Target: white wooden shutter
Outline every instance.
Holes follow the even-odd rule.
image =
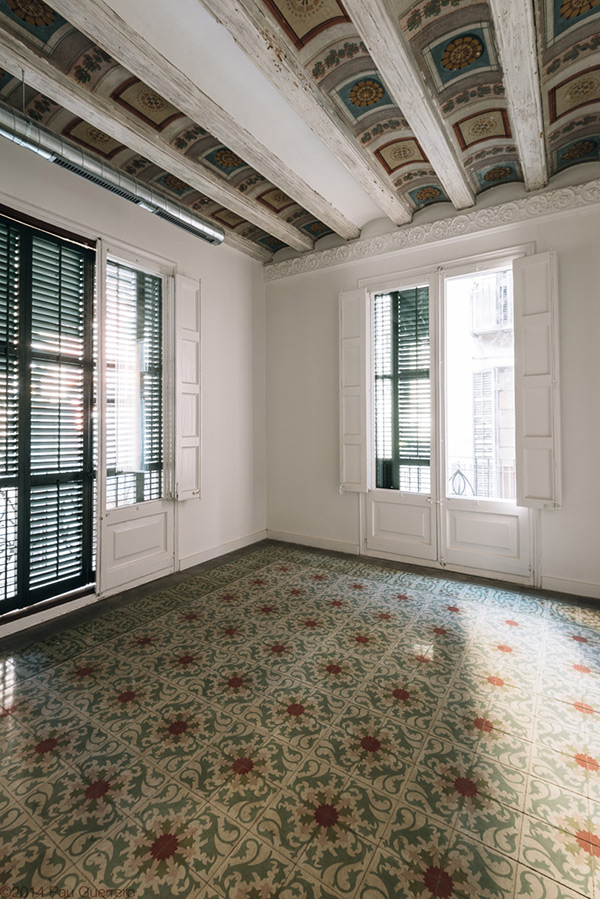
[[[176,379],[175,424],[175,493],[177,501],[200,497],[201,475],[201,392],[200,321],[201,307],[199,282],[181,275],[175,275],[175,357]]]
[[[367,292],[363,289],[340,293],[339,310],[340,354],[339,361],[340,393],[340,449],[341,491],[367,492],[369,471],[367,405],[369,348],[368,307]]]
[[[558,311],[556,258],[554,250],[541,254],[519,258],[513,263],[514,283],[516,428],[517,468],[517,505],[536,508],[556,508],[560,501],[560,433],[558,367]]]

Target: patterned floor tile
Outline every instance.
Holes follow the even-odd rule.
[[[421,899],[434,896],[450,896],[448,877],[436,854],[425,853],[412,864],[408,864],[389,852],[378,850],[375,855],[357,895],[365,899]]]
[[[278,852],[294,862],[298,862],[303,854],[315,830],[318,825],[314,819],[314,814],[306,813],[297,795],[287,790],[280,790],[260,817],[253,829],[260,840],[265,841]],[[329,803],[323,803],[327,806],[332,801],[330,796]]]
[[[142,719],[158,705],[170,698],[175,700],[180,692],[175,684],[170,684],[158,677],[150,677],[148,671],[138,666],[131,666],[129,673],[117,676],[99,684],[98,690],[91,693],[89,713],[100,725],[116,735],[120,733],[125,723],[138,719]]]
[[[530,777],[528,784],[525,811],[530,817],[537,818],[553,827],[568,831],[578,830],[584,828],[590,824],[590,808],[588,798],[568,791],[556,785]]]
[[[302,753],[276,739],[239,722],[231,730],[206,751],[200,753],[180,769],[179,776],[180,781],[247,827],[261,813],[278,791],[279,787],[291,778],[303,759]]]
[[[22,734],[17,745],[13,745],[4,757],[5,765],[0,772],[10,785],[10,789],[17,799],[23,798],[57,774],[70,770],[76,760],[92,752],[100,750],[102,746],[108,739],[107,734],[70,712],[52,721],[40,718],[31,732]]]
[[[588,795],[590,791],[590,778],[596,772],[600,772],[600,757],[596,759],[583,752],[576,752],[574,747],[572,753],[557,752],[541,744],[535,743],[532,749],[532,754],[530,772],[533,777],[550,782],[570,791],[584,795]]]
[[[293,864],[286,858],[277,854],[273,849],[253,836],[248,836],[238,845],[217,872],[213,879],[214,886],[230,899],[246,899],[246,897],[257,896],[264,899],[281,895],[281,890],[293,870]]]
[[[450,829],[455,825],[459,812],[463,805],[467,794],[472,788],[472,783],[468,777],[468,767],[460,765],[446,765],[442,763],[437,766],[435,770],[415,766],[408,779],[403,794],[403,802],[421,811]]]
[[[590,830],[587,825],[582,824],[581,828],[570,832],[552,827],[527,815],[524,819],[519,861],[537,872],[560,883],[570,889],[587,897],[593,896],[594,870],[594,861],[600,848],[600,836]]]
[[[71,627],[0,658],[0,887],[75,892],[82,889],[130,890],[134,896],[200,899],[405,899],[521,899],[600,899],[600,702],[600,612],[591,606],[542,599],[530,593],[408,572],[292,547],[268,545]]]
[[[304,869],[299,868],[295,868],[290,878],[280,890],[278,894],[278,899],[339,899],[340,894],[325,886],[321,883],[318,877]]]
[[[433,771],[442,766],[447,768],[454,766],[469,771],[474,763],[476,757],[473,752],[468,750],[461,746],[440,739],[431,734],[425,737],[421,750],[416,759],[420,766]]]
[[[339,727],[329,729],[320,740],[314,750],[315,757],[327,764],[367,782],[381,792],[394,796],[399,795],[413,763],[399,753],[399,750],[389,727],[373,726],[353,727],[349,732]]]
[[[449,845],[450,832],[448,828],[421,811],[410,807],[402,800],[394,812],[381,842],[381,848],[391,852],[407,863],[411,863],[418,857],[427,857],[426,864],[438,864]]]
[[[519,769],[524,771],[528,770],[532,749],[532,744],[501,729],[503,725],[503,719],[493,715],[492,719],[486,718],[473,724],[481,731],[481,736],[476,749],[477,753],[490,758],[505,766]]]
[[[129,888],[134,891],[132,895],[156,896],[175,895],[188,896],[199,890],[240,840],[243,833],[239,826],[223,815],[211,810],[203,803],[194,801],[182,788],[174,784],[168,784],[137,816],[93,848],[78,865],[85,875],[94,883],[102,883],[114,890]]]
[[[310,750],[321,737],[329,722],[336,720],[345,706],[344,702],[334,695],[330,696],[313,690],[305,683],[289,679],[272,690],[246,717],[249,721],[274,734],[302,751]]]
[[[366,667],[363,660],[332,644],[328,643],[323,645],[308,657],[297,664],[293,670],[293,674],[307,683],[329,695],[334,695],[344,699],[351,699],[358,688],[372,670],[374,666]]]
[[[341,896],[354,896],[376,849],[357,835],[354,831],[338,826],[321,825],[302,856],[301,869],[310,871],[313,876],[317,875],[325,886]]]
[[[218,706],[233,715],[244,715],[249,708],[263,697],[269,682],[265,673],[243,660],[241,661],[231,661],[198,679],[195,686],[194,693],[213,705]]]
[[[71,859],[55,845],[48,836],[38,831],[35,839],[29,842],[26,846],[0,858],[0,885],[3,890],[10,890],[6,896],[35,895],[34,890],[39,895],[49,894],[61,880],[66,880],[66,876],[73,866]]]
[[[30,843],[39,839],[40,835],[39,826],[35,820],[9,797],[10,801],[2,810],[2,827],[0,833],[0,884],[6,883],[6,871],[9,870],[10,859]]]
[[[407,673],[403,675],[397,670],[387,669],[376,673],[372,678],[366,681],[361,689],[357,690],[353,697],[354,702],[381,714],[392,716],[410,727],[425,731],[430,729],[439,709],[439,699],[429,687],[426,679],[411,676]]]
[[[50,720],[62,717],[67,710],[69,703],[66,696],[49,691],[38,678],[32,677],[5,687],[2,691],[3,697],[3,702],[0,706],[0,733],[7,740],[15,726],[30,730],[41,717]]]
[[[553,721],[541,718],[536,720],[534,731],[534,742],[558,752],[569,754],[583,753],[596,759],[600,754],[600,728],[594,729],[587,727],[580,729],[575,729],[564,727],[559,720]],[[581,704],[582,714],[587,714],[587,707]]]
[[[517,862],[488,847],[469,839],[458,833],[452,839],[445,865],[445,870],[453,887],[453,892],[447,894],[463,897],[476,896],[480,899],[503,899],[513,896],[517,870]]]
[[[153,672],[158,671],[163,679],[173,685],[179,685],[184,689],[194,689],[202,676],[212,669],[217,669],[226,664],[231,659],[232,653],[231,648],[220,642],[214,646],[199,642],[196,637],[188,633],[170,644],[168,648],[159,652],[150,659],[141,660],[140,665]]]
[[[525,801],[527,782],[527,776],[522,770],[500,764],[487,757],[477,755],[473,759],[472,765],[469,769],[469,777],[477,783],[479,792],[509,807],[519,810],[523,810]]]
[[[571,890],[556,881],[542,875],[528,868],[518,864],[515,896],[525,899],[582,899],[582,894]]]
[[[466,836],[472,840],[482,843],[491,849],[515,859],[518,857],[518,853],[522,819],[522,813],[499,803],[482,793],[478,793],[478,786],[476,781],[469,779],[463,787],[465,798],[455,822],[457,832]]]
[[[179,702],[166,703],[158,705],[154,712],[122,726],[119,737],[137,753],[143,755],[170,774],[174,774],[207,743],[229,730],[233,722],[233,718],[221,709],[199,703],[191,698],[186,699],[182,696]]]

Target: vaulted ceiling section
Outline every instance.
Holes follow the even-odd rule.
[[[600,0],[424,0],[414,3],[392,0],[280,0],[198,0],[221,23],[260,71],[280,92],[394,225],[407,224],[420,209],[435,204],[452,204],[457,210],[473,206],[482,192],[510,182],[523,182],[526,190],[542,189],[556,172],[600,158]],[[303,252],[334,232],[347,241],[359,236],[359,227],[254,137],[137,35],[126,41],[114,11],[101,0],[55,0],[53,7],[39,0],[0,0],[0,101],[188,209],[223,226],[229,243],[265,262],[285,246]]]

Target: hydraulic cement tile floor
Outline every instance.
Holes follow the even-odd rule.
[[[240,558],[79,624],[16,652],[0,654],[0,896],[98,895],[213,899],[466,898],[600,899],[600,608],[400,571],[270,544]]]

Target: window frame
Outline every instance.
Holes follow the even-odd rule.
[[[103,518],[108,520],[125,508],[147,508],[150,504],[173,500],[174,496],[174,357],[174,287],[175,266],[167,261],[114,241],[99,239],[96,289],[97,293],[97,314],[98,344],[97,363],[98,367],[97,388],[98,469],[97,488],[97,527],[100,535],[100,523]],[[163,457],[162,480],[162,496],[157,499],[108,508],[106,504],[107,471],[106,434],[106,288],[107,265],[109,261],[161,278],[162,306],[162,445]],[[102,548],[99,542],[98,552],[101,556]]]
[[[444,363],[444,321],[445,307],[444,284],[445,278],[499,269],[505,266],[511,266],[517,258],[534,255],[536,251],[535,242],[527,242],[484,253],[461,256],[435,265],[419,266],[383,276],[359,279],[356,287],[364,291],[368,305],[368,330],[366,336],[369,372],[367,382],[367,429],[366,442],[369,449],[368,463],[367,490],[385,491],[399,496],[416,497],[427,497],[432,502],[437,502],[444,495],[445,443],[445,397],[441,388],[441,375]],[[398,291],[425,284],[429,285],[430,371],[431,393],[431,491],[429,495],[376,487],[374,388],[374,362],[373,345],[374,325],[373,318],[374,296]],[[481,502],[508,502],[501,500],[487,500],[482,497]]]
[[[429,362],[426,378],[421,378],[423,368],[412,369],[413,381],[427,380],[430,412],[432,407],[432,386],[431,368],[432,354],[430,317],[432,308],[429,284],[425,282],[393,291],[378,291],[371,294],[373,380],[373,437],[375,470],[373,482],[377,489],[389,489],[399,493],[414,493],[418,495],[429,495],[432,489],[413,491],[401,488],[402,474],[401,470],[403,466],[418,467],[426,466],[423,461],[419,464],[417,457],[408,462],[403,462],[400,452],[394,448],[394,434],[400,435],[398,402],[400,384],[409,379],[405,378],[406,372],[399,372],[397,352],[400,348],[399,337],[399,326],[400,320],[393,312],[393,305],[401,302],[402,295],[411,291],[415,291],[415,301],[419,302],[419,290],[427,290],[427,329]],[[392,404],[391,413],[392,442],[391,459],[378,459],[377,454],[377,415],[376,410],[377,384],[385,377],[389,378]],[[391,351],[391,370],[389,376],[378,375],[376,369],[375,335],[377,331],[376,312],[377,298],[390,297],[391,331],[390,347]],[[378,463],[391,462],[389,474],[395,486],[378,486]],[[428,460],[426,465],[429,470],[429,479],[431,485],[432,464],[431,466],[432,448],[430,439]],[[430,436],[432,422],[430,414]]]

